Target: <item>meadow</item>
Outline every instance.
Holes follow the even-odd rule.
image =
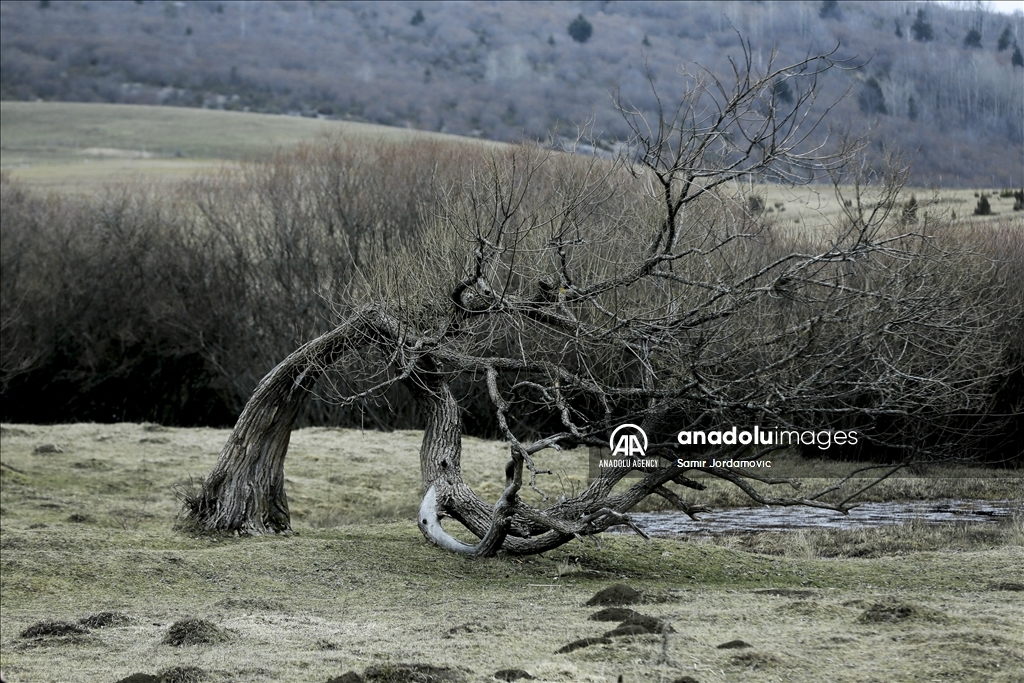
[[[94,193],[111,184],[135,181],[172,182],[213,173],[227,165],[265,157],[298,144],[340,135],[356,140],[400,142],[410,140],[465,143],[470,138],[361,123],[303,117],[177,107],[58,102],[28,102],[0,101],[3,124],[0,145],[0,169],[18,182],[37,191]],[[907,187],[906,198],[913,195],[931,217],[987,222],[1013,217],[1013,197],[999,197],[1002,188],[946,189]],[[809,228],[835,219],[842,209],[831,186],[810,186],[794,189],[766,183],[757,189],[768,215],[782,223]],[[993,203],[994,216],[976,217],[972,214],[983,191]],[[482,145],[494,145],[486,141],[475,141]]]
[[[1018,681],[1023,673],[1024,521],[1018,517],[984,525],[906,526],[884,529],[687,537],[646,541],[635,535],[607,535],[535,557],[471,560],[444,553],[426,544],[412,520],[419,500],[418,431],[380,432],[311,428],[295,431],[285,472],[296,534],[286,537],[195,537],[174,529],[181,491],[210,469],[228,431],[166,428],[153,424],[82,424],[47,426],[4,424],[2,430],[0,663],[7,681],[113,683],[135,672],[162,676],[159,680],[326,682],[352,670],[374,681],[418,680],[400,672],[423,671],[439,680],[489,681],[499,671],[520,669],[540,681],[737,681]],[[616,625],[589,619],[602,607],[586,605],[598,591],[623,582],[643,595],[630,609],[670,624],[672,633],[621,635],[566,653],[556,652],[576,640],[600,637]],[[505,449],[502,443],[466,438],[464,460],[467,480],[493,499]],[[214,625],[202,643],[176,645],[174,625],[191,618]],[[583,459],[568,452],[559,464],[566,481],[583,474]],[[40,622],[64,622],[81,630],[47,626]],[[740,639],[748,646],[719,647]]]
[[[267,156],[278,150],[325,135],[342,134],[355,138],[398,140],[410,139],[465,140],[451,135],[418,132],[376,125],[290,116],[174,107],[57,102],[26,102],[0,101],[0,109],[3,120],[0,148],[0,169],[35,190],[86,193],[96,192],[111,183],[141,180],[158,181],[179,181],[200,174],[213,172],[225,165]]]

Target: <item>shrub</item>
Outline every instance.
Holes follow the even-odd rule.
[[[747,207],[749,212],[754,215],[759,215],[765,210],[765,202],[764,198],[758,195],[750,195],[747,199]]]
[[[998,39],[997,46],[997,50],[1001,52],[1007,49],[1010,45],[1012,37],[1012,33],[1009,25],[1006,25],[1003,30]]]
[[[819,17],[823,19],[830,19],[842,20],[842,13],[837,0],[823,0],[823,1],[819,10]]]
[[[901,220],[904,222],[911,222],[917,220],[917,214],[918,204],[915,196],[912,195],[909,200],[905,204],[901,216]]]
[[[591,37],[593,30],[591,23],[580,13],[568,26],[568,33],[575,42],[584,43]]]
[[[888,115],[888,110],[885,101],[884,95],[877,80],[873,77],[865,81],[858,95],[858,103],[862,112],[869,114],[876,114]]]
[[[981,194],[981,195],[974,211],[974,215],[985,216],[992,215],[991,207],[988,198],[987,194]]]
[[[934,40],[934,33],[931,24],[925,20],[925,13],[923,9],[918,9],[915,21],[911,27],[912,34],[915,40],[919,42],[928,42]]]

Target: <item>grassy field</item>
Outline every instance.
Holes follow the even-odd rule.
[[[172,181],[214,171],[224,165],[268,155],[274,151],[330,133],[370,139],[420,137],[466,141],[454,136],[367,124],[287,116],[174,107],[52,102],[0,102],[3,129],[0,138],[0,169],[35,190],[92,192],[107,184],[141,179]],[[999,188],[961,190],[908,188],[907,197],[913,194],[921,205],[919,215],[964,220],[1024,220],[1012,212],[1013,198],[999,198]],[[837,219],[841,208],[831,186],[813,186],[791,189],[776,185],[763,185],[753,190],[763,198],[766,213],[781,223],[811,229]],[[977,219],[972,214],[981,191],[988,193],[996,216]]]
[[[45,190],[92,191],[107,183],[146,178],[152,180],[177,180],[218,168],[226,163],[255,158],[324,134],[340,134],[369,138],[401,138],[417,135],[452,140],[456,137],[367,124],[276,115],[171,107],[55,102],[17,102],[1,101],[2,131],[0,138],[0,168],[29,187]]]
[[[600,544],[575,542],[539,558],[470,560],[443,553],[425,544],[412,519],[418,500],[418,432],[379,433],[315,428],[296,431],[285,469],[296,535],[270,538],[195,538],[172,530],[179,504],[174,492],[209,471],[228,432],[129,424],[52,426],[3,425],[0,476],[0,663],[7,681],[112,683],[135,672],[161,675],[161,681],[326,681],[353,670],[375,681],[423,680],[400,675],[401,664],[414,664],[437,680],[489,681],[498,670],[522,669],[539,681],[696,681],[992,681],[1009,683],[1024,678],[1024,523],[1020,518],[997,524],[772,534],[645,541],[633,535],[604,536]],[[588,619],[600,608],[585,604],[598,590],[623,582],[644,594],[633,610],[669,622],[674,633],[619,636],[567,653],[555,653],[571,641],[600,636],[616,625]],[[494,497],[505,450],[502,444],[467,438],[464,457],[467,481]],[[583,469],[578,457],[568,453],[556,466],[568,483]],[[190,617],[210,622],[209,643],[173,645],[201,635],[201,626],[179,624]],[[738,639],[747,647],[719,648]]]

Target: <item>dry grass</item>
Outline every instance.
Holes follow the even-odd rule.
[[[468,138],[367,124],[287,116],[173,107],[59,102],[5,102],[0,103],[3,125],[3,141],[0,150],[0,168],[32,189],[92,193],[111,183],[147,178],[152,181],[173,181],[212,172],[226,163],[268,156],[276,151],[328,133],[369,140],[437,139],[467,142]]]
[[[227,434],[226,430],[157,428],[153,426],[80,424],[48,427],[5,424],[2,435],[0,664],[8,681],[70,680],[109,683],[139,671],[169,680],[322,681],[350,672],[393,672],[410,665],[462,673],[467,681],[484,681],[501,669],[523,669],[542,681],[673,681],[687,674],[701,681],[863,681],[868,674],[882,680],[1016,681],[1024,670],[1020,624],[1024,555],[1020,521],[996,534],[920,528],[864,532],[871,553],[831,552],[829,544],[854,546],[859,535],[809,533],[646,541],[630,536],[606,537],[601,544],[575,543],[539,558],[470,561],[426,546],[410,517],[418,499],[417,432],[380,433],[322,429],[296,431],[286,470],[297,535],[286,538],[191,538],[171,530],[177,508],[173,488],[207,472]],[[672,626],[666,643],[661,635],[606,635],[615,625],[587,619],[600,608],[585,605],[598,591],[625,582],[644,595],[631,609]],[[467,480],[476,485],[500,472],[504,446],[468,438],[465,451]],[[223,642],[175,647],[164,642],[176,622],[199,618],[230,636]],[[21,632],[40,622],[61,622],[89,629],[89,633],[21,638]],[[143,511],[135,528],[126,528],[109,513],[111,509]],[[555,651],[582,638],[597,643],[563,655]],[[39,443],[59,444],[63,452],[33,453]],[[718,649],[732,640],[744,640],[750,648]],[[970,543],[956,544],[957,534],[970,536]]]

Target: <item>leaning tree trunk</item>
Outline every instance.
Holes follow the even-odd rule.
[[[198,494],[186,496],[183,512],[185,524],[203,531],[255,535],[292,531],[284,485],[284,462],[294,422],[314,383],[345,351],[358,343],[396,344],[396,325],[381,312],[366,308],[349,321],[299,348],[273,369],[261,381],[240,416],[215,465]],[[606,507],[605,495],[615,481],[593,486],[576,500],[563,502],[544,512],[523,505],[517,494],[522,484],[523,460],[514,453],[506,465],[506,488],[495,505],[483,501],[463,480],[461,472],[462,424],[459,407],[443,373],[438,372],[429,353],[421,353],[403,377],[427,416],[420,456],[423,496],[418,523],[427,539],[445,549],[476,556],[489,556],[501,550],[516,554],[531,554],[546,551],[592,530],[592,519],[610,520],[615,511]],[[443,515],[453,517],[481,540],[475,544],[466,544],[448,535],[439,524]],[[628,501],[621,509],[630,508],[640,497]]]
[[[184,524],[205,531],[221,531],[252,535],[268,533],[290,533],[291,528],[284,482],[284,461],[295,420],[311,389],[325,370],[329,369],[345,349],[353,346],[353,340],[394,339],[394,330],[388,318],[371,307],[358,312],[348,321],[300,347],[274,368],[262,379],[241,414],[213,469],[205,480],[199,494],[185,496],[183,512]]]
[[[242,412],[213,469],[204,482],[201,491],[185,500],[186,521],[204,531],[227,531],[253,535],[268,533],[291,533],[290,520],[284,484],[284,463],[294,422],[310,389],[323,370],[316,360],[324,350],[328,350],[339,342],[327,334],[293,353],[263,378]]]

